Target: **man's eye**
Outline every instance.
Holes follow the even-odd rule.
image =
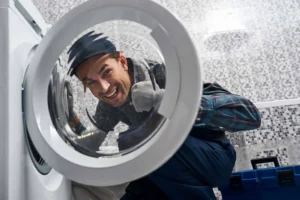
[[[112,70],[105,70],[103,73],[104,78],[105,77],[109,75],[111,71]]]
[[[84,84],[87,86],[92,86],[90,85],[94,84],[95,81],[86,81]]]

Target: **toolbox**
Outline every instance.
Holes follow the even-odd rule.
[[[222,199],[225,200],[300,200],[300,166],[279,166],[279,163],[277,157],[271,157],[267,158],[263,158],[251,160],[253,170],[247,170],[243,171],[233,172],[228,182],[221,187],[218,188],[222,194]],[[262,168],[258,169],[256,164],[269,163],[273,162],[275,167],[267,168]]]

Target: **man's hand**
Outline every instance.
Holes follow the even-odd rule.
[[[132,102],[137,112],[149,111],[153,108],[157,109],[159,106],[163,97],[164,91],[164,90],[159,88],[159,87],[155,82],[155,86],[156,90],[154,90],[152,81],[143,81],[137,83],[132,86],[131,92]]]

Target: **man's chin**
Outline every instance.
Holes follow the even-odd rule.
[[[119,107],[124,105],[127,101],[126,100],[124,101],[120,101],[116,103],[111,103],[110,105],[114,107]]]
[[[113,107],[119,107],[125,104],[130,100],[126,99],[119,99],[116,101],[110,101],[106,99],[103,99],[101,100],[108,104],[112,106]]]

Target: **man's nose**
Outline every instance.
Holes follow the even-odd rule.
[[[98,80],[100,92],[103,94],[105,94],[107,91],[108,93],[108,90],[110,85],[108,81],[104,79],[99,78]]]

